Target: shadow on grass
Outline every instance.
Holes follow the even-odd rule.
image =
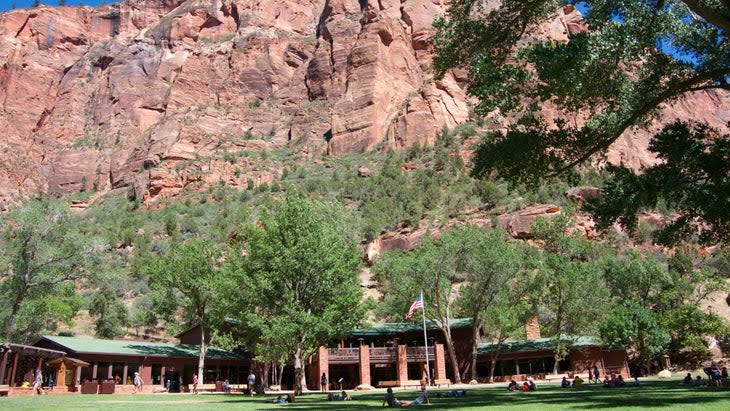
[[[677,380],[643,382],[641,387],[604,388],[600,385],[590,385],[578,390],[555,387],[539,387],[538,391],[525,393],[520,392],[509,393],[502,387],[467,389],[468,393],[466,397],[458,398],[436,398],[436,393],[449,390],[431,390],[432,409],[477,409],[485,407],[498,407],[502,409],[539,409],[543,408],[618,409],[627,407],[690,409],[703,406],[719,409],[730,409],[730,388],[683,388]],[[351,410],[381,408],[383,394],[362,394],[353,392],[353,402],[328,402],[323,395],[309,394],[298,398],[297,402],[285,405],[287,409],[308,410]],[[395,392],[400,400],[413,400],[419,393],[412,391]],[[266,404],[260,399],[261,409],[270,409],[276,404]],[[233,399],[225,403],[245,402]]]

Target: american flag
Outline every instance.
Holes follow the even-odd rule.
[[[408,312],[406,316],[406,319],[411,319],[413,315],[417,310],[422,309],[423,309],[423,302],[422,295],[419,295],[411,305]]]

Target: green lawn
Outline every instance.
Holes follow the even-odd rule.
[[[538,391],[527,393],[508,393],[501,387],[482,387],[469,390],[465,398],[432,398],[432,405],[423,407],[435,409],[478,410],[487,408],[512,410],[603,409],[625,410],[636,409],[717,410],[730,409],[730,388],[682,388],[678,380],[664,381],[653,380],[644,382],[640,388],[632,387],[605,389],[599,385],[588,386],[580,390],[564,389],[555,386],[547,387],[538,385]],[[199,410],[203,409],[240,410],[264,410],[285,408],[295,410],[352,410],[380,408],[383,394],[379,393],[364,394],[353,392],[354,402],[327,402],[323,394],[311,394],[299,397],[295,404],[266,404],[261,397],[251,398],[240,395],[201,395],[177,394],[96,396],[82,395],[51,395],[39,397],[18,397],[0,398],[0,410],[51,410],[55,411],[89,409],[109,411],[114,410]],[[404,400],[413,400],[417,395],[416,391],[396,390],[397,398]],[[438,392],[444,389],[431,391],[432,397]]]

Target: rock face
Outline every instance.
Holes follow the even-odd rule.
[[[548,204],[539,204],[527,207],[517,211],[499,216],[498,220],[500,226],[508,232],[513,238],[528,239],[533,237],[531,230],[531,226],[538,217],[542,217],[546,219],[550,219],[561,214],[561,210],[559,206]]]
[[[302,160],[325,152],[334,155],[378,148],[400,150],[412,144],[433,144],[443,126],[453,127],[469,118],[469,103],[458,76],[449,73],[439,82],[432,78],[432,19],[446,11],[447,0],[128,0],[100,7],[44,7],[0,13],[0,210],[19,198],[40,191],[67,193],[93,188],[97,190],[128,189],[131,196],[149,201],[175,196],[187,188],[203,188],[220,183],[245,188],[250,178],[257,185],[279,177],[281,167],[253,162],[249,154],[290,148]],[[713,126],[728,120],[729,96],[702,92],[673,106],[670,114],[685,118],[696,117],[697,106]],[[533,34],[563,40],[570,34],[586,29],[576,9],[562,8]],[[626,135],[609,154],[608,160],[638,166],[655,160],[646,156],[646,135]]]

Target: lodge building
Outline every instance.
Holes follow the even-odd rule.
[[[54,382],[54,392],[102,391],[103,387],[112,384],[115,392],[131,392],[134,372],[139,372],[145,384],[144,391],[186,391],[197,368],[198,346],[203,331],[199,326],[190,328],[177,336],[181,344],[158,343],[124,340],[107,340],[62,336],[44,336],[31,346],[12,344],[0,345],[0,386],[9,385],[13,395],[30,393],[30,389],[18,388],[26,381],[33,381],[33,371],[40,366],[45,376]],[[452,368],[442,332],[432,324],[427,324],[428,349],[424,344],[423,328],[418,323],[382,323],[354,330],[348,338],[334,341],[326,347],[319,348],[306,367],[309,389],[319,390],[320,377],[324,372],[332,389],[352,389],[359,386],[405,385],[425,378],[427,357],[431,379],[435,381],[453,380]],[[553,354],[555,339],[539,337],[539,326],[534,322],[527,325],[527,339],[499,344],[480,343],[477,352],[477,381],[487,382],[492,360],[496,360],[494,373],[496,381],[531,378],[540,380],[553,373],[555,362]],[[583,373],[594,366],[598,367],[603,375],[614,373],[629,377],[625,349],[602,346],[600,339],[588,337],[565,338],[570,347],[566,357],[558,363],[558,372],[562,374]],[[231,352],[210,347],[207,352],[203,384],[227,379],[232,384],[244,384],[252,366],[252,355],[244,350]],[[471,365],[472,326],[470,320],[454,319],[451,323],[451,332],[458,367],[463,374]],[[284,371],[282,384],[284,389],[293,386],[293,368],[287,367]]]

